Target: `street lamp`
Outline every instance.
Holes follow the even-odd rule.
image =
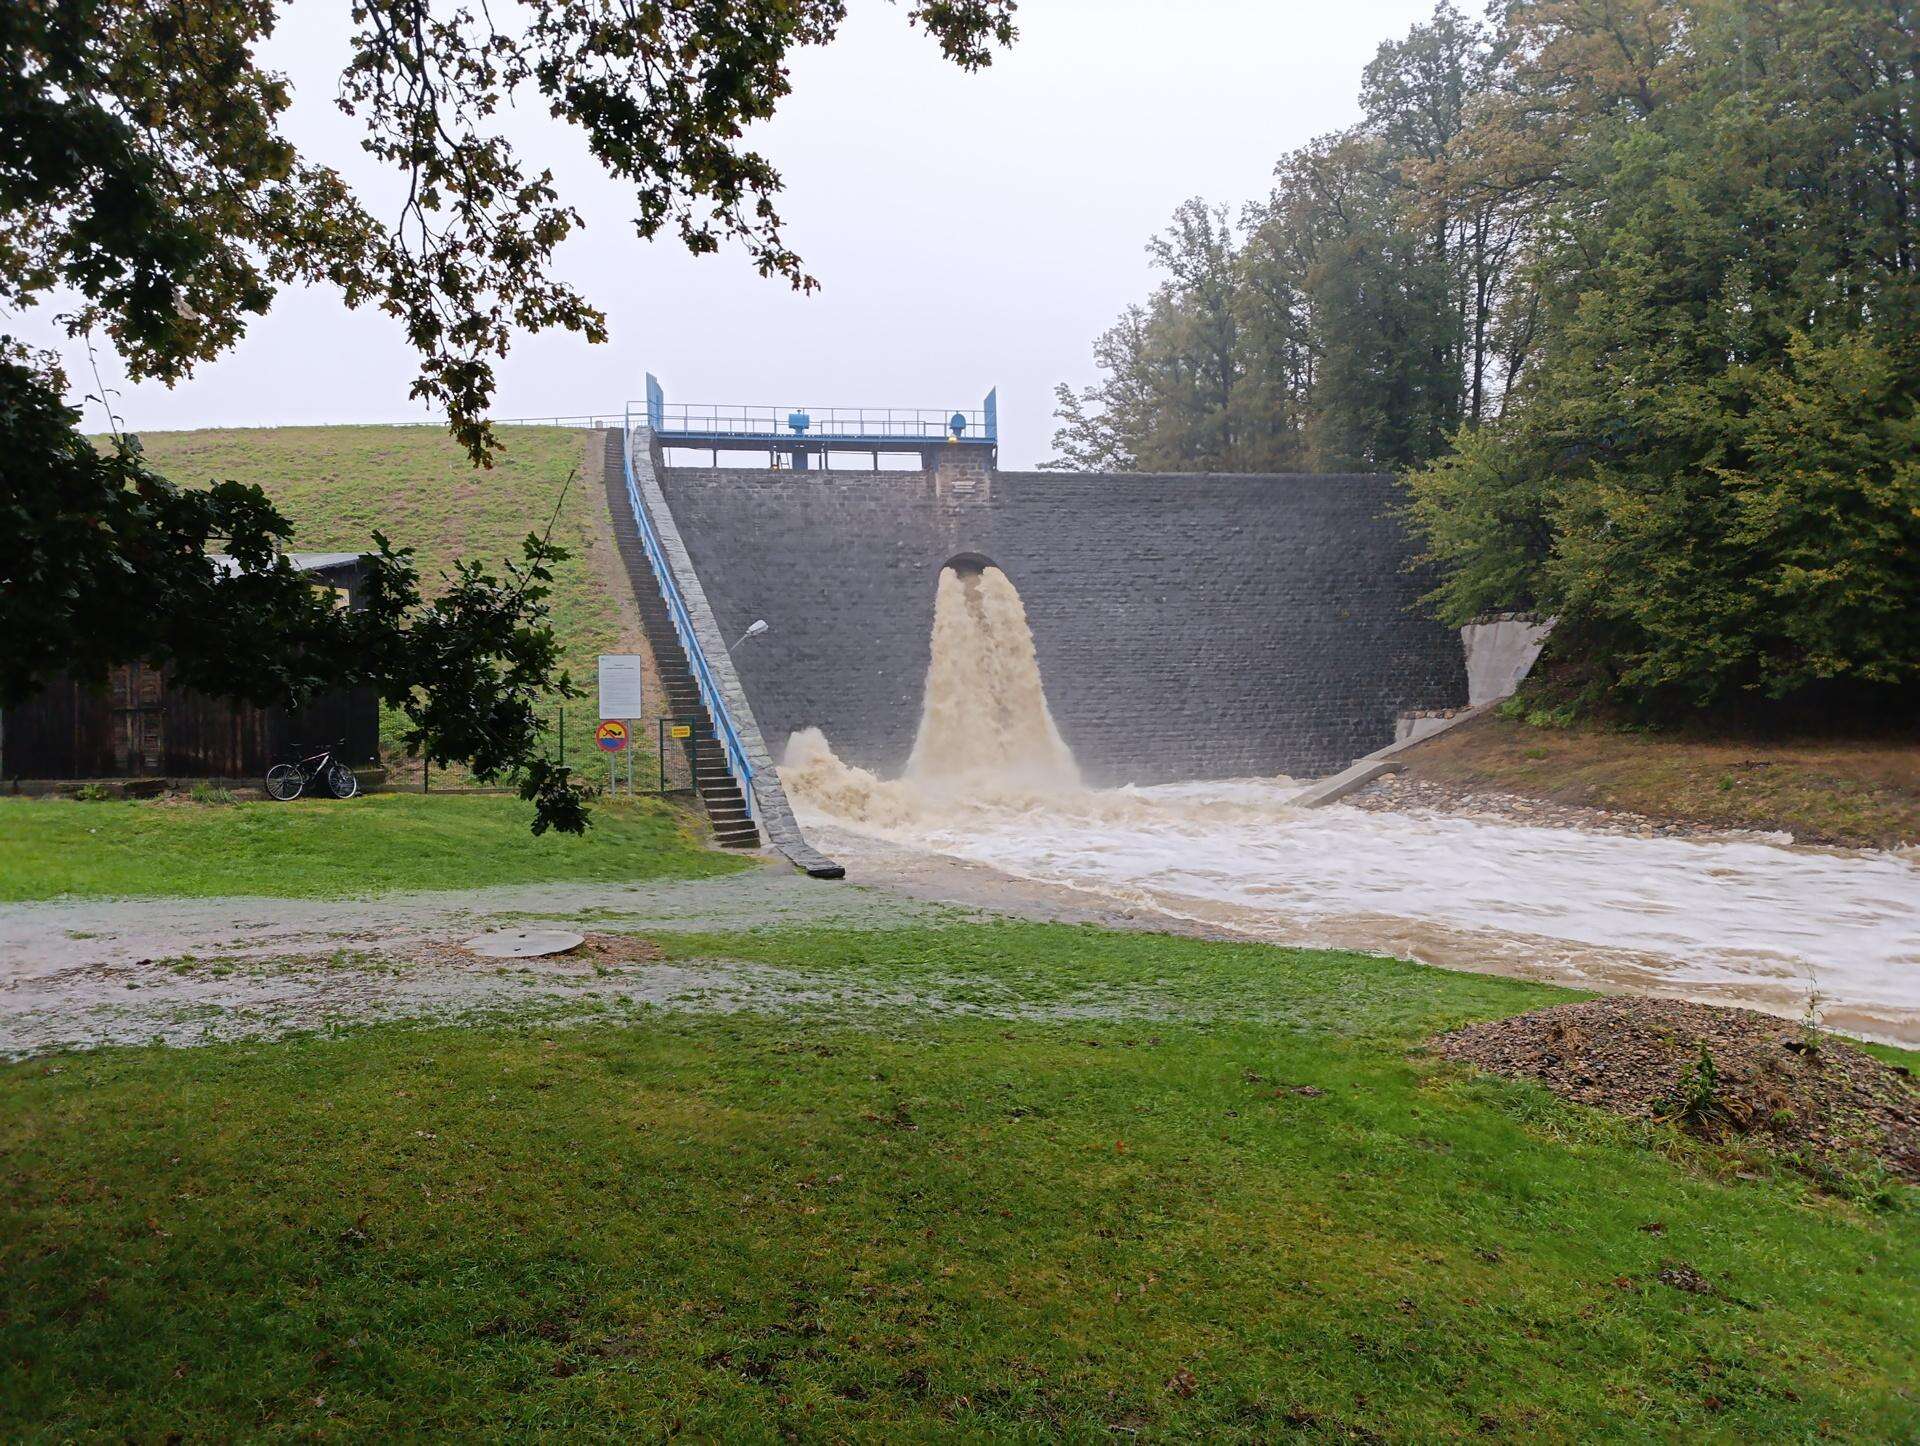
[[[736,650],[747,641],[768,631],[769,625],[766,620],[760,619],[754,621],[732,647]]]

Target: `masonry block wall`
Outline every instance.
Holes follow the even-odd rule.
[[[734,652],[750,702],[777,757],[790,731],[817,724],[843,759],[890,777],[905,765],[919,720],[938,570],[956,554],[982,554],[1006,571],[1023,597],[1052,709],[1089,782],[1102,785],[1257,775],[1320,776],[1392,740],[1399,711],[1465,704],[1466,684],[1460,637],[1413,610],[1423,583],[1407,570],[1413,548],[1391,511],[1398,499],[1393,479],[1380,476],[1110,475],[994,472],[987,486],[962,494],[929,472],[813,472],[664,468],[660,482],[717,617],[730,641],[763,616],[772,629]]]

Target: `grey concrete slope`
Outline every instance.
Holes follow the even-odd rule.
[[[1402,755],[1413,749],[1485,712],[1491,703],[1465,708],[1452,717],[1441,720],[1427,732],[1391,744],[1355,761],[1343,770],[1319,781],[1288,800],[1295,807],[1318,807],[1342,799],[1382,776],[1404,771],[1406,764]]]
[[[657,477],[722,631],[731,638],[762,616],[773,629],[734,660],[769,742],[777,752],[791,730],[818,724],[848,761],[889,774],[904,766],[918,724],[938,569],[957,554],[979,554],[1002,566],[1022,592],[1053,709],[1090,782],[1104,784],[1255,775],[1321,776],[1391,742],[1398,711],[1465,704],[1466,681],[1459,637],[1414,611],[1424,581],[1409,570],[1413,547],[1392,512],[1400,498],[1390,477],[994,473],[985,486],[964,492],[927,473],[788,472],[662,468]]]

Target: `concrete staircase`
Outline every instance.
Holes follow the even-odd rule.
[[[681,749],[694,787],[708,815],[719,845],[730,848],[756,848],[762,842],[741,790],[726,765],[723,746],[717,738],[639,534],[625,486],[621,431],[611,430],[606,433],[605,485],[615,541],[632,587],[647,639],[660,673],[668,714],[691,728],[687,739],[664,739],[662,747]]]

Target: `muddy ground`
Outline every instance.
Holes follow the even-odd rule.
[[[1802,843],[1847,847],[1894,848],[1920,846],[1920,741],[1913,737],[1700,737],[1681,732],[1632,731],[1590,722],[1561,727],[1537,726],[1490,711],[1399,755],[1406,764],[1398,802],[1390,790],[1373,788],[1360,806],[1403,807],[1411,799],[1423,806],[1512,817],[1532,805],[1532,819],[1650,834],[1742,831],[1785,834]]]
[[[824,828],[816,842],[850,868],[847,883],[815,881],[772,861],[749,872],[708,879],[625,885],[532,885],[330,901],[241,898],[53,902],[0,906],[0,1057],[60,1048],[157,1041],[185,1044],[397,1019],[449,1020],[532,1012],[585,1016],[666,1006],[680,1009],[949,1007],[936,996],[903,1001],[741,961],[553,960],[506,964],[469,958],[456,945],[485,929],[544,923],[611,935],[730,931],[780,925],[883,929],[1000,916],[1387,954],[1447,967],[1594,989],[1751,1007],[1794,1019],[1805,1011],[1804,990],[1767,984],[1689,989],[1673,984],[1670,960],[1391,918],[1324,919],[1299,928],[1280,921],[1188,918],[1114,901],[1062,884],[1015,878],[989,867],[909,850],[843,830]],[[1822,1013],[1827,1027],[1910,1046],[1920,1045],[1920,1010],[1860,1010],[1832,1002]]]
[[[835,888],[772,864],[746,873],[706,879],[626,885],[532,885],[328,901],[249,898],[51,902],[0,907],[0,1055],[17,1056],[52,1048],[155,1041],[182,1044],[396,1018],[457,1018],[508,1010],[661,1005],[722,1009],[778,1000],[804,1002],[817,993],[808,982],[758,967],[720,960],[687,968],[641,959],[602,961],[561,958],[508,963],[468,957],[457,943],[489,929],[555,921],[608,934],[722,931],[793,924],[877,929],[950,916],[949,911],[875,891]]]

